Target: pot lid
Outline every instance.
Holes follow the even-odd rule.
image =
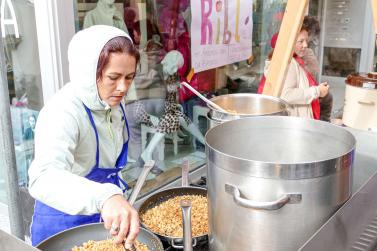
[[[377,72],[371,72],[369,73],[355,73],[348,75],[345,81],[347,85],[348,84],[357,87],[359,87],[369,89],[377,89]]]

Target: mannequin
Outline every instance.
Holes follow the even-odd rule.
[[[96,8],[86,13],[84,20],[83,28],[87,28],[94,25],[107,25],[116,27],[123,30],[128,33],[128,32],[127,28],[123,19],[123,15],[116,9],[114,2],[114,0],[98,0]]]
[[[145,162],[152,159],[152,154],[159,142],[166,134],[178,131],[181,126],[196,138],[203,144],[205,144],[204,137],[200,131],[182,111],[180,106],[177,101],[177,94],[179,86],[179,81],[177,72],[179,68],[183,66],[184,62],[182,54],[178,51],[172,50],[165,56],[161,63],[163,67],[163,74],[166,82],[167,94],[165,102],[165,114],[160,119],[147,113],[142,106],[138,107],[138,112],[141,122],[151,127],[156,128],[156,133],[152,138],[146,149],[142,153],[138,161],[140,166]],[[150,172],[159,175],[162,171],[156,168]]]
[[[156,28],[155,30],[151,21],[147,20],[147,33],[142,35],[147,36],[147,43],[141,48],[139,43],[141,36],[139,22],[135,22],[133,26],[133,31],[135,36],[134,43],[139,48],[140,58],[139,70],[132,85],[134,88],[134,93],[129,91],[127,96],[125,110],[129,122],[130,136],[130,145],[133,145],[129,149],[129,158],[136,161],[140,156],[142,152],[141,127],[140,117],[138,113],[140,105],[146,113],[159,117],[160,117],[164,114],[164,110],[166,93],[166,87],[164,82],[161,62],[166,53],[162,45],[157,41],[160,41],[160,36]],[[132,176],[137,177],[137,172]]]

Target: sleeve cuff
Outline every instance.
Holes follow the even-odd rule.
[[[120,188],[113,184],[107,183],[104,184],[102,184],[101,183],[103,192],[98,196],[97,203],[96,202],[99,213],[102,209],[103,205],[107,199],[109,199],[111,196],[119,194],[119,195],[123,195],[123,191]]]

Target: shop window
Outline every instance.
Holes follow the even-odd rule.
[[[127,96],[126,103],[126,113],[131,129],[131,138],[129,148],[129,162],[123,174],[130,185],[134,184],[140,170],[136,163],[156,135],[156,128],[146,121],[138,117],[141,111],[151,115],[159,121],[163,120],[166,112],[167,83],[163,76],[161,61],[171,49],[179,50],[183,55],[185,64],[178,72],[181,81],[191,77],[190,72],[191,53],[190,48],[190,31],[191,13],[189,0],[172,1],[168,0],[140,1],[126,0],[115,0],[114,5],[116,9],[112,25],[127,31],[138,47],[141,55],[141,60],[138,74]],[[254,0],[252,4],[253,20],[253,37],[252,42],[253,57],[248,61],[244,61],[197,73],[191,80],[190,85],[209,98],[215,95],[239,92],[256,92],[263,72],[265,61],[271,49],[270,42],[271,36],[279,30],[285,9],[287,0],[274,0],[270,1]],[[198,139],[199,132],[203,136],[208,129],[206,116],[207,108],[203,102],[187,89],[177,88],[177,103],[183,120],[189,121],[195,132],[188,130],[184,126],[180,126],[172,133],[166,133],[161,140],[153,150],[153,158],[162,172],[149,178],[141,194],[147,193],[175,179],[180,176],[181,164],[183,159],[189,159],[191,169],[195,169],[205,164],[204,146]],[[96,8],[102,8],[101,0],[76,0],[76,31],[94,24],[104,24],[93,18]],[[319,0],[312,0],[313,6],[311,13],[318,13]],[[123,23],[118,22],[121,17]],[[220,3],[225,1],[216,1]]]
[[[34,157],[34,130],[36,122],[38,118],[38,114],[43,105],[41,77],[39,61],[37,38],[36,26],[33,1],[24,0],[22,1],[5,1],[5,8],[4,19],[12,19],[17,21],[14,25],[5,24],[3,30],[2,39],[5,51],[0,54],[5,59],[6,67],[7,81],[9,92],[11,122],[15,149],[17,173],[21,196],[24,198],[21,202],[24,211],[25,219],[25,234],[28,235],[28,227],[30,223],[30,213],[32,213],[32,201],[27,191],[28,181],[28,171],[30,164]],[[7,203],[7,199],[5,189],[4,175],[0,175],[0,207]],[[7,210],[0,210],[0,227],[7,229],[5,222],[7,221],[7,215],[3,215]],[[15,18],[10,11],[12,8],[14,10]],[[4,163],[1,159],[0,164]]]
[[[5,33],[2,38],[5,49],[5,59],[7,67],[7,74],[8,86],[11,103],[11,116],[14,140],[19,182],[20,186],[26,187],[28,183],[27,171],[34,154],[34,134],[33,132],[38,114],[43,105],[43,101],[41,85],[41,79],[38,50],[37,37],[33,1],[11,1],[12,6],[6,6],[5,17],[11,18],[9,10],[13,8],[16,16],[18,33],[13,25],[5,25]],[[6,201],[3,197],[0,201]]]
[[[131,188],[140,173],[140,157],[150,153],[160,169],[157,173],[150,175],[142,192],[147,193],[175,179],[180,175],[181,163],[184,158],[188,159],[192,170],[205,164],[205,157],[203,141],[203,136],[207,129],[207,124],[205,120],[204,104],[188,91],[184,91],[175,84],[169,85],[163,75],[161,62],[170,49],[179,49],[185,58],[185,65],[178,73],[181,78],[186,77],[189,72],[190,42],[187,20],[189,13],[183,14],[189,8],[189,1],[146,1],[142,2],[128,1],[115,1],[116,10],[114,16],[112,25],[128,32],[139,50],[141,57],[138,73],[126,99],[126,113],[131,133],[129,145],[129,162],[123,174]],[[76,26],[78,30],[96,24],[102,24],[99,18],[95,18],[98,8],[103,8],[102,1],[83,1],[77,0]],[[208,93],[213,90],[216,74],[216,70],[210,70],[195,76],[197,87],[202,93]],[[154,148],[150,150],[148,146],[158,138],[157,131],[163,134]],[[149,115],[158,121],[160,126],[154,126],[149,119]],[[172,103],[167,101],[168,95],[177,96]],[[168,110],[174,117],[172,122],[167,115]],[[181,126],[173,126],[175,120]],[[194,140],[197,136],[201,140]],[[120,18],[123,23],[119,22]],[[172,126],[176,128],[168,128]]]
[[[344,48],[324,47],[324,54],[322,74],[328,76],[343,77],[347,77],[350,73],[358,72],[360,61],[361,49],[351,48]]]

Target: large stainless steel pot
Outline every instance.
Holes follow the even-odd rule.
[[[209,128],[216,126],[224,122],[241,118],[257,116],[268,115],[279,115],[284,116],[288,115],[288,110],[289,104],[282,99],[266,95],[259,94],[243,93],[238,94],[231,94],[218,96],[211,99],[211,101],[215,103],[229,112],[225,113],[218,110],[209,105],[210,110],[207,115],[209,123]]]
[[[352,186],[352,167],[356,140],[352,134],[340,127],[324,122],[295,117],[271,116],[261,116],[230,121],[210,129],[206,135],[207,172],[209,209],[209,237],[210,249],[218,251],[225,250],[296,250],[351,196]]]

